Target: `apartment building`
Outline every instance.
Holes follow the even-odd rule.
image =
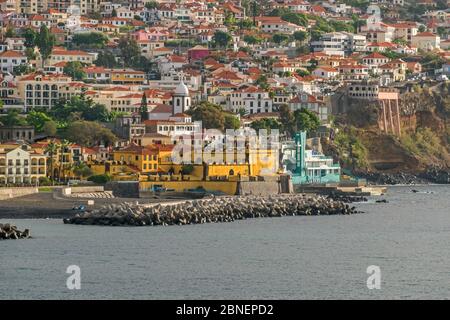
[[[379,84],[375,83],[363,82],[357,82],[350,84],[347,88],[347,95],[351,98],[355,99],[370,100],[377,100],[379,95]]]
[[[321,38],[317,41],[312,41],[311,45],[315,53],[316,52],[322,52],[326,54],[331,55],[343,56],[348,55],[353,52],[362,52],[366,51],[366,45],[367,47],[366,38],[364,35],[359,35],[350,33],[342,32],[334,32],[330,33],[327,33],[321,36]]]
[[[8,184],[9,185],[19,185],[26,184],[37,185],[40,178],[46,177],[47,170],[46,163],[46,155],[34,149],[26,144],[9,143],[0,145],[0,186]]]
[[[239,112],[240,109],[245,109],[247,114],[261,113],[261,112],[265,113],[272,112],[273,101],[268,92],[258,88],[254,87],[248,87],[248,88],[240,90],[235,91],[227,95],[226,104],[228,110],[235,112]]]
[[[412,41],[411,41],[413,46],[418,48],[419,49],[429,51],[440,48],[440,37],[437,35],[430,32],[424,32],[416,35],[412,37]]]
[[[52,1],[46,0],[16,0],[17,7],[16,10],[18,13],[29,14],[35,14],[42,13],[48,10],[49,6],[47,5]]]
[[[67,50],[63,48],[59,47],[55,47],[52,52],[48,60],[48,64],[53,65],[60,62],[72,62],[77,61],[86,64],[92,64],[96,58],[96,54],[90,53],[84,51],[78,50]]]
[[[79,0],[74,2],[77,3],[78,1],[78,5],[80,9],[81,14],[84,15],[100,11],[100,6],[103,1],[101,0]]]
[[[60,98],[60,87],[72,82],[72,78],[64,75],[44,75],[35,73],[21,77],[17,80],[17,86],[18,94],[23,101],[25,110],[28,111],[34,108],[50,108],[56,104]]]
[[[279,17],[270,17],[265,16],[256,18],[257,24],[263,32],[268,33],[281,33],[292,34],[297,31],[305,31],[305,28],[283,20]]]
[[[48,3],[48,8],[51,9],[55,9],[61,12],[67,12],[67,9],[72,5],[79,5],[80,0],[46,0]],[[37,0],[39,1],[41,0]]]
[[[7,72],[11,73],[13,72],[15,67],[17,67],[21,65],[26,65],[28,60],[26,56],[22,53],[18,51],[5,51],[1,53],[0,54],[0,68],[2,72]]]

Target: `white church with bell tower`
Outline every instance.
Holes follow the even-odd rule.
[[[189,94],[189,90],[187,86],[184,84],[182,76],[180,78],[181,80],[174,92],[172,99],[172,113],[173,115],[181,113],[184,113],[191,108],[191,98]]]

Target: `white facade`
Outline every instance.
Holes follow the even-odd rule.
[[[18,144],[17,148],[9,149],[11,148],[2,148],[0,145],[0,185],[11,184],[34,184],[38,183],[39,177],[46,177],[46,157],[42,154],[38,154],[31,150],[30,151],[26,145],[20,146]]]
[[[333,55],[342,56],[349,54],[353,52],[362,52],[366,50],[366,37],[362,35],[359,35],[341,32],[325,33],[318,41],[314,41],[310,44],[315,52],[323,52],[329,55]]]
[[[27,64],[27,57],[21,53],[16,51],[6,51],[0,54],[0,68],[2,72],[8,72],[12,73],[15,67]]]
[[[233,92],[227,96],[227,109],[234,112],[237,112],[241,109],[245,109],[247,114],[261,113],[265,113],[272,112],[273,102],[272,98],[269,97],[269,93],[261,90],[251,91],[243,90],[241,91]]]

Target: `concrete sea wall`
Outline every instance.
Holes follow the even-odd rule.
[[[0,200],[4,200],[23,196],[31,194],[39,193],[38,188],[34,187],[18,187],[16,188],[0,188]]]
[[[104,191],[104,187],[102,186],[84,186],[82,187],[66,187],[61,189],[61,193],[65,196],[68,196],[72,194],[79,193],[87,193],[102,192]]]

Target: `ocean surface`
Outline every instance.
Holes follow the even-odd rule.
[[[424,186],[420,187],[391,187],[387,195],[377,199],[387,199],[389,203],[364,203],[355,205],[366,213],[349,216],[323,216],[252,219],[230,223],[163,227],[109,227],[64,225],[61,220],[0,220],[0,223],[13,223],[21,229],[30,228],[34,239],[0,241],[0,299],[267,299],[450,299],[450,186]],[[81,271],[81,290],[69,290],[66,285],[67,269],[71,265],[78,265]],[[367,286],[367,266],[379,266],[381,273],[381,288],[369,290]],[[411,189],[418,189],[420,193],[412,193]]]

